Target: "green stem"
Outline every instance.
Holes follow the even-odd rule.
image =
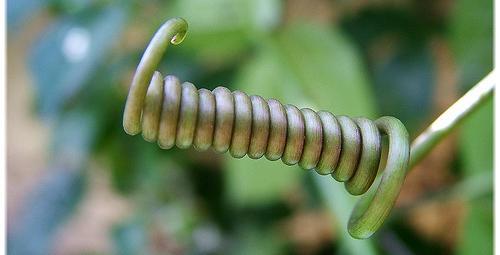
[[[432,151],[433,148],[467,117],[471,115],[479,106],[493,96],[493,93],[496,81],[493,72],[491,72],[464,95],[441,115],[423,132],[414,140],[411,146],[411,152],[409,168],[410,170],[419,162]]]

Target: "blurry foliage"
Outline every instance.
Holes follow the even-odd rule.
[[[171,47],[159,70],[166,75],[172,73],[201,87],[212,88],[221,85],[300,106],[342,114],[375,118],[380,115],[394,115],[405,123],[413,136],[428,123],[432,107],[436,68],[429,46],[434,37],[446,38],[452,47],[459,70],[459,80],[462,87],[469,87],[492,69],[492,1],[458,0],[451,8],[451,15],[436,18],[420,4],[365,6],[329,22],[303,21],[287,12],[289,6],[301,1],[230,0],[122,1],[75,0],[69,1],[7,0],[9,37],[16,37],[16,32],[41,10],[49,10],[51,22],[30,49],[29,66],[35,80],[36,112],[54,128],[51,162],[47,175],[27,201],[19,221],[9,231],[8,246],[9,254],[50,254],[54,240],[54,230],[71,215],[84,190],[88,161],[97,156],[106,162],[115,189],[135,203],[134,216],[115,226],[110,234],[116,254],[215,254],[222,253],[245,254],[296,254],[296,245],[285,235],[283,222],[304,210],[330,210],[332,222],[324,222],[336,230],[328,242],[310,250],[310,254],[396,254],[402,249],[417,254],[444,249],[438,244],[425,241],[410,229],[402,232],[398,222],[390,223],[370,240],[353,240],[347,233],[346,222],[355,200],[341,185],[330,178],[265,160],[225,159],[230,156],[173,149],[167,152],[139,137],[129,137],[121,130],[121,115],[130,78],[151,35],[162,22],[172,16],[183,16],[189,23],[188,37],[181,46]],[[465,181],[483,172],[492,173],[492,107],[490,102],[465,124],[461,136],[457,178]],[[492,253],[492,195],[470,201],[459,245],[448,249],[459,254]],[[332,10],[342,9],[343,1],[331,1]],[[442,1],[425,1],[433,9]]]
[[[463,159],[463,177],[471,179],[482,174],[487,174],[487,181],[491,184],[483,184],[493,188],[493,118],[493,100],[490,100],[477,111],[475,115],[465,122],[461,139],[461,151]],[[468,215],[465,221],[458,249],[459,254],[470,254],[474,253],[489,254],[493,254],[493,197],[492,190],[484,196],[470,202],[468,206]],[[479,138],[477,134],[481,134]]]
[[[493,50],[493,2],[484,0],[480,1],[473,1],[459,0],[456,5],[451,24],[451,40],[459,67],[461,86],[467,89],[492,70],[493,62],[492,54]],[[493,183],[493,99],[477,110],[476,115],[465,121],[460,139],[460,146],[463,163],[463,178],[473,178],[483,173],[490,175],[489,181]],[[468,202],[468,214],[466,218],[457,250],[459,254],[471,254],[475,253],[488,254],[493,254],[493,195],[491,191],[487,196]]]
[[[97,10],[92,8],[71,16],[66,17],[49,27],[40,40],[34,46],[30,63],[32,67],[34,77],[37,81],[38,103],[37,109],[42,116],[57,116],[58,112],[62,106],[76,96],[83,88],[85,84],[91,82],[92,75],[100,67],[114,41],[109,39],[119,37],[123,26],[124,18],[124,11],[119,8],[101,8]]]
[[[450,41],[454,51],[461,75],[460,85],[465,88],[469,88],[492,70],[493,62],[492,51],[493,53],[493,1],[483,0],[477,1],[457,0],[450,24]]]

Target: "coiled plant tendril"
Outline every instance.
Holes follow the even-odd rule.
[[[175,145],[180,148],[187,148],[193,146],[198,150],[206,150],[211,147],[216,151],[222,153],[229,151],[233,157],[241,158],[247,155],[255,160],[264,156],[271,161],[280,159],[287,165],[299,164],[303,169],[314,169],[321,175],[331,174],[337,181],[344,182],[348,192],[354,195],[364,194],[374,182],[381,159],[381,134],[388,134],[389,144],[387,160],[380,183],[375,193],[365,196],[355,207],[348,223],[348,230],[352,237],[360,239],[369,237],[381,226],[393,207],[402,185],[408,168],[409,150],[408,134],[403,124],[394,117],[382,117],[374,121],[364,118],[337,117],[326,111],[316,112],[308,108],[300,109],[292,105],[282,105],[279,101],[272,99],[266,100],[259,96],[250,96],[240,91],[232,92],[223,87],[218,87],[212,91],[199,89],[189,82],[182,83],[174,76],[163,77],[160,73],[154,71],[169,44],[180,44],[185,37],[188,25],[182,18],[173,18],[164,23],[153,37],[144,54],[133,78],[125,107],[123,125],[126,132],[132,136],[141,132],[145,140],[158,143],[161,148],[168,149]]]

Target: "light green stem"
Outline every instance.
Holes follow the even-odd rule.
[[[493,96],[494,89],[496,81],[494,73],[491,72],[464,95],[441,115],[423,132],[414,140],[411,146],[411,153],[409,167],[409,171],[427,155],[431,152],[433,148],[467,117],[471,115],[479,106]]]

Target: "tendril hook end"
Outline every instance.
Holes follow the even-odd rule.
[[[135,135],[141,132],[141,113],[149,83],[153,75],[154,71],[158,65],[167,48],[170,43],[177,45],[181,43],[186,37],[188,27],[188,23],[182,18],[178,17],[167,20],[154,35],[144,53],[138,66],[132,81],[126,103],[124,113],[123,126],[126,133],[130,135]]]

